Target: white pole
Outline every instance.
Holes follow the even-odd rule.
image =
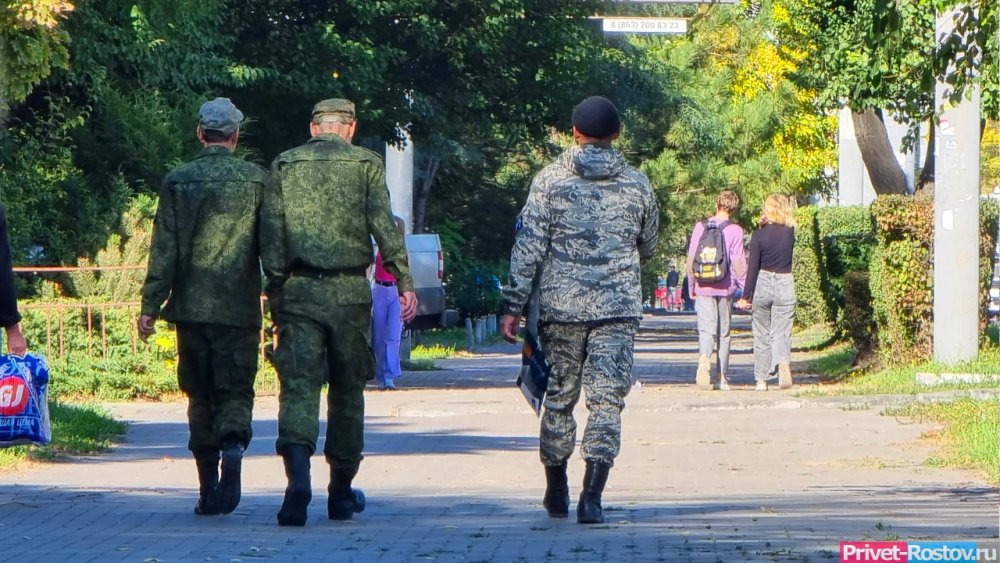
[[[401,217],[406,223],[406,233],[412,233],[413,199],[413,143],[407,132],[403,129],[402,133],[406,143],[404,147],[398,148],[386,143],[385,173],[387,186],[389,190],[392,210],[395,215]]]
[[[934,245],[934,265],[933,308],[934,318],[933,351],[934,359],[947,364],[973,359],[978,355],[980,307],[979,300],[979,237],[980,95],[978,87],[973,89],[970,99],[965,99],[954,105],[947,101],[949,87],[940,81],[936,87],[935,106],[944,109],[935,130]],[[938,17],[938,38],[949,35],[954,28],[953,11]]]

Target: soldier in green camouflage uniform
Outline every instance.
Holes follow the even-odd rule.
[[[639,261],[653,255],[658,235],[658,204],[647,177],[625,163],[622,153],[610,145],[620,132],[620,121],[616,107],[606,98],[590,97],[579,104],[573,114],[575,144],[535,177],[525,206],[518,219],[518,230],[512,253],[509,285],[504,288],[505,315],[500,324],[506,339],[515,342],[521,313],[534,283],[538,285],[540,345],[551,368],[540,431],[540,458],[546,469],[548,486],[543,503],[551,517],[568,517],[569,497],[565,464],[575,448],[576,430],[573,410],[583,388],[590,412],[580,448],[587,468],[577,513],[579,523],[603,523],[600,496],[620,447],[621,413],[631,382],[634,338],[642,311]]]
[[[261,275],[259,259],[258,220],[263,188],[268,179],[265,169],[233,156],[243,115],[228,99],[218,98],[202,105],[197,135],[204,147],[196,159],[171,171],[163,182],[153,230],[147,277],[144,284],[139,330],[144,339],[154,332],[155,319],[159,317],[177,325],[178,385],[188,398],[189,448],[195,457],[200,483],[200,497],[194,511],[199,514],[229,513],[239,504],[242,453],[252,438],[251,422],[261,320],[260,309]],[[219,477],[220,451],[222,458],[222,481]]]
[[[364,509],[364,495],[350,485],[358,470],[363,450],[364,403],[363,392],[368,380],[374,379],[374,358],[371,346],[371,293],[365,270],[374,262],[372,236],[382,255],[384,268],[396,277],[401,295],[401,310],[404,320],[412,320],[417,308],[402,236],[394,222],[380,156],[350,143],[356,127],[354,103],[339,98],[316,103],[310,128],[313,137],[305,144],[280,154],[272,164],[270,187],[266,190],[262,215],[262,260],[268,279],[267,293],[278,326],[278,345],[273,357],[281,381],[277,453],[283,457],[288,484],[278,518],[279,525],[304,525],[311,496],[309,458],[317,448],[319,392],[328,372],[327,416],[328,424],[324,453],[331,467],[327,517],[343,521]]]

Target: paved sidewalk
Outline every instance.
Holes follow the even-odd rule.
[[[605,493],[608,524],[593,527],[547,518],[540,504],[545,478],[537,456],[537,420],[510,382],[519,357],[498,347],[497,353],[440,362],[443,371],[406,373],[400,392],[369,392],[366,457],[356,483],[369,495],[368,509],[349,523],[332,523],[325,518],[326,463],[313,457],[314,499],[305,529],[278,528],[274,519],[285,484],[280,460],[273,454],[277,407],[274,397],[258,399],[254,439],[245,461],[243,501],[233,515],[199,518],[191,513],[196,493],[195,470],[187,452],[184,404],[138,403],[111,405],[113,412],[131,422],[126,440],[110,455],[37,466],[0,480],[0,548],[5,560],[70,561],[634,561],[835,561],[841,540],[997,539],[997,491],[972,473],[926,466],[933,449],[918,438],[936,426],[881,416],[878,409],[796,398],[788,391],[753,393],[749,354],[735,354],[733,375],[744,388],[727,393],[699,391],[690,382],[696,355],[691,339],[668,336],[690,325],[692,318],[658,317],[645,321],[635,371],[645,386],[632,390],[625,413],[623,449]],[[571,494],[577,496],[584,463],[575,455],[570,464]],[[741,334],[735,348],[748,350],[748,335]]]

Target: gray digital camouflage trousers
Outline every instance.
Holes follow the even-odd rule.
[[[177,369],[179,388],[188,397],[189,448],[192,452],[220,450],[224,439],[232,436],[246,446],[252,438],[251,424],[254,395],[253,387],[257,369],[259,334],[258,329],[199,323],[177,323],[178,364]]]
[[[364,391],[367,381],[374,377],[374,356],[371,345],[371,304],[337,304],[336,287],[324,281],[293,279],[288,284],[278,318],[279,339],[274,358],[280,382],[277,451],[281,455],[289,444],[305,445],[312,453],[316,450],[319,428],[319,399],[324,380],[329,382],[327,397],[327,431],[323,451],[331,467],[357,470],[361,461],[364,444]]]
[[[624,400],[631,387],[634,342],[639,323],[638,319],[617,319],[590,323],[541,323],[539,329],[541,347],[551,368],[540,433],[540,456],[543,464],[549,466],[559,465],[567,461],[575,448],[577,424],[572,413],[582,390],[586,393],[586,403],[589,413],[581,445],[581,454],[584,460],[612,465],[620,450],[621,434],[621,412],[626,404]]]

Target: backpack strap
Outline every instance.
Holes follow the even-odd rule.
[[[702,224],[705,229],[708,229],[712,224],[721,231],[722,230],[731,223],[729,220],[724,220],[718,223],[717,223],[710,218],[708,218],[704,220],[703,219]]]

